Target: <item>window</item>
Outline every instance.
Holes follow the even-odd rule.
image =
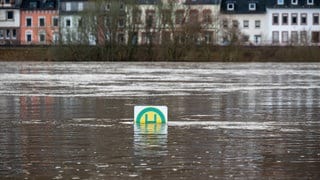
[[[261,42],[261,35],[254,35],[254,40],[255,44],[260,44]]]
[[[14,20],[14,12],[12,11],[7,11],[7,20]]]
[[[78,10],[81,11],[83,11],[83,2],[79,2],[78,6]]]
[[[66,27],[71,27],[71,20],[70,19],[66,19],[65,24]]]
[[[155,11],[149,10],[147,10],[146,13],[145,23],[148,28],[156,26],[155,25]]]
[[[255,23],[255,28],[260,28],[261,26],[261,21],[260,20],[256,20]]]
[[[16,29],[13,29],[12,32],[12,39],[16,39],[17,38],[17,34]]]
[[[162,17],[161,16],[162,24],[165,25],[170,24],[171,20],[171,14],[169,10],[166,9],[162,11],[161,15]]]
[[[178,24],[182,24],[184,20],[184,11],[182,10],[177,10],[176,12],[175,23]]]
[[[232,23],[232,27],[234,28],[238,28],[239,22],[237,20],[233,20]]]
[[[280,5],[284,5],[284,0],[277,0],[277,4]]]
[[[32,18],[31,17],[27,17],[26,20],[26,25],[27,27],[31,27],[32,25]]]
[[[118,34],[118,43],[120,44],[124,44],[125,42],[125,38],[124,34],[120,33],[122,34]]]
[[[212,22],[211,15],[212,14],[211,10],[204,10],[203,13],[203,23],[208,24],[210,24]]]
[[[125,10],[125,6],[123,2],[120,2],[120,10]]]
[[[288,43],[289,38],[288,35],[288,31],[283,31],[282,34],[282,43]]]
[[[298,24],[298,20],[296,12],[295,14],[294,12],[291,16],[291,24],[293,25],[297,25]]]
[[[111,7],[110,3],[107,3],[105,7],[106,12],[107,11],[110,11],[110,7]]]
[[[251,11],[255,11],[256,9],[256,3],[249,3],[249,10]]]
[[[37,7],[37,2],[36,1],[32,1],[29,3],[29,7],[32,9],[38,8]]]
[[[302,44],[306,44],[307,42],[307,31],[301,31],[300,34],[300,40]]]
[[[118,23],[119,27],[124,27],[125,25],[125,19],[123,18],[119,18],[119,19]]]
[[[55,32],[53,35],[53,41],[55,44],[58,43],[59,39],[59,33]]]
[[[10,29],[7,29],[6,32],[6,39],[10,39],[11,37],[11,33]]]
[[[276,14],[271,15],[273,16],[272,21],[273,26],[274,25],[278,25],[279,23],[279,16],[280,15]]]
[[[197,23],[199,19],[199,14],[198,10],[191,10],[190,13],[189,17],[190,15],[190,22],[193,23]]]
[[[66,4],[66,11],[71,11],[71,4],[72,3],[68,2]]]
[[[3,39],[4,37],[4,30],[1,30],[0,28],[0,39]]]
[[[204,33],[204,40],[205,44],[210,44],[211,43],[213,38],[212,35],[213,33],[209,31],[208,31]]]
[[[227,10],[229,11],[233,11],[234,9],[234,3],[227,3]]]
[[[319,15],[320,14],[317,13],[313,14],[313,25],[319,25]]]
[[[5,4],[10,4],[10,0],[5,0]]]
[[[307,23],[307,14],[303,13],[302,15],[301,13],[301,25],[306,25]]]
[[[40,17],[39,20],[39,25],[40,27],[44,27],[45,25],[45,18],[44,17]]]
[[[314,4],[314,0],[307,0],[307,5],[313,5]]]
[[[298,4],[298,0],[291,0],[291,4],[296,5]]]
[[[272,43],[275,44],[279,43],[279,32],[277,31],[273,31],[272,34]]]
[[[222,23],[223,28],[228,28],[228,20],[226,19],[224,19]]]
[[[139,10],[134,10],[133,13],[133,18],[132,16],[133,20],[133,23],[136,24],[140,24],[141,22],[141,16],[142,12]]]
[[[298,31],[292,31],[291,34],[291,43],[295,44],[298,43]]]
[[[286,13],[282,14],[282,25],[288,25],[288,15],[289,14]]]
[[[27,33],[26,31],[26,41],[27,43],[31,43],[32,41],[32,32],[28,31]]]
[[[52,22],[53,20],[52,25],[55,27],[57,27],[59,22],[59,18],[57,17],[53,17]]]
[[[248,20],[244,20],[243,23],[243,27],[245,28],[249,28],[249,21]]]
[[[319,43],[320,41],[320,31],[313,31],[311,35],[312,37],[311,36],[312,40],[312,43]]]
[[[46,35],[45,32],[41,32],[39,35],[39,42],[41,43],[45,43],[46,39]]]

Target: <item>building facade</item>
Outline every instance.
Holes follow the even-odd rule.
[[[16,0],[2,0],[0,4],[0,45],[16,45],[20,44],[20,1]]]
[[[60,29],[61,43],[66,44],[77,44],[96,45],[96,20],[90,10],[93,8],[93,3],[86,0],[60,0],[60,8],[59,6],[60,14]]]
[[[21,14],[20,23],[21,21],[20,27],[21,31],[20,40],[22,45],[30,44],[37,45],[49,45],[53,44],[58,43],[59,35],[59,23],[58,4],[58,0],[23,0],[21,7]]]
[[[268,33],[269,44],[278,45],[320,45],[320,25],[319,21],[320,9],[320,0],[270,0],[267,9]]]
[[[268,26],[266,12],[266,5],[264,0],[258,0],[254,1],[250,0],[222,0],[221,5],[221,23],[222,27],[221,40],[222,44],[226,44],[231,43],[232,40],[239,42],[245,45],[262,45],[267,43]],[[235,36],[237,36],[236,40],[232,39]]]

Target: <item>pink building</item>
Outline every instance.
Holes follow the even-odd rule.
[[[21,44],[48,45],[57,43],[59,36],[59,25],[58,4],[58,0],[23,0],[21,7],[21,34],[20,36]]]

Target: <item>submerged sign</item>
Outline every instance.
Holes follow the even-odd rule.
[[[167,106],[135,106],[134,109],[134,122],[137,124],[163,124],[167,123],[167,118],[168,110]]]

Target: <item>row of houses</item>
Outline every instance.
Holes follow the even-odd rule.
[[[177,40],[182,43],[190,39],[197,44],[218,44],[222,45],[234,42],[253,45],[320,45],[320,0],[0,0],[0,45],[44,45],[73,43],[94,45],[114,42],[119,43],[142,44],[160,44],[172,40]]]

